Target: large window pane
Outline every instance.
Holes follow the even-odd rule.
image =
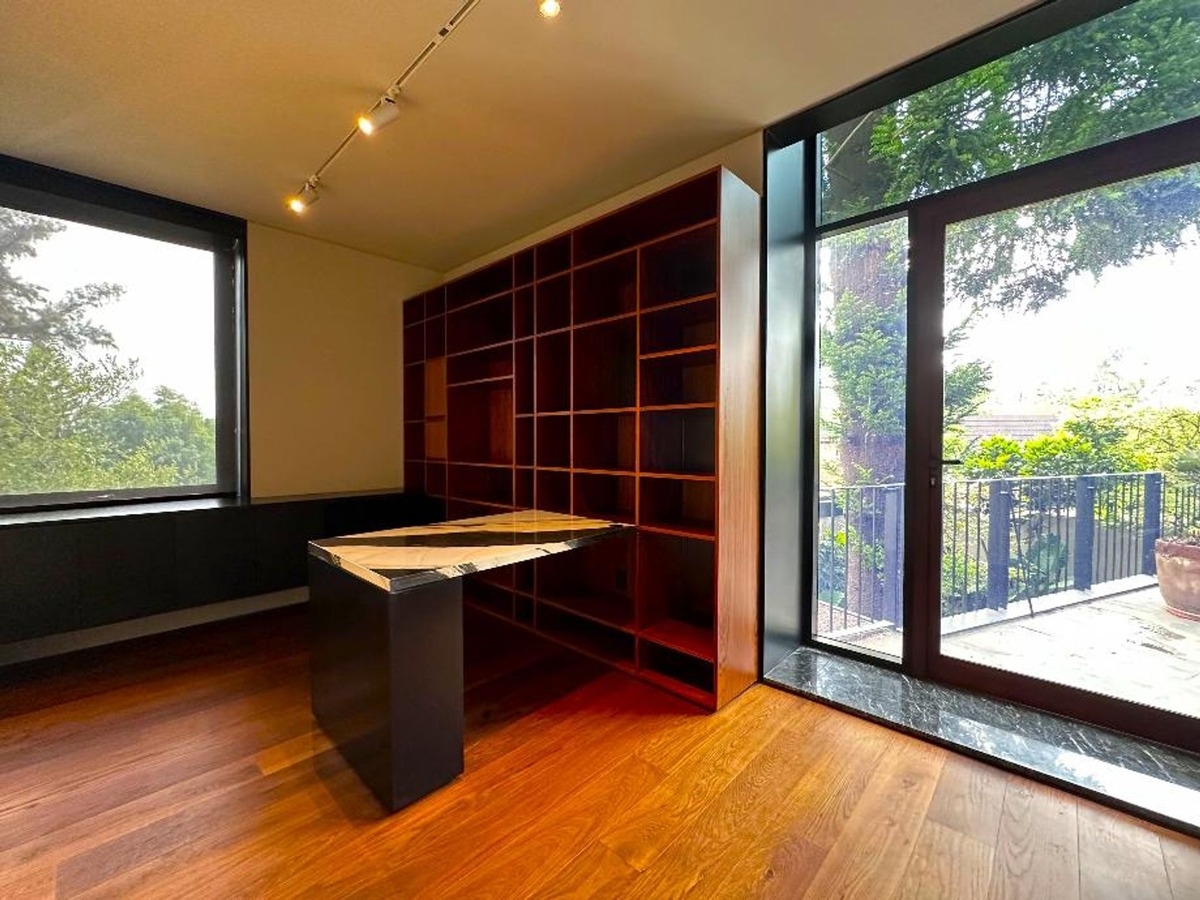
[[[812,633],[820,640],[845,643],[899,658],[900,652],[903,501],[905,459],[907,221],[900,219],[871,225],[819,242],[819,446],[816,579],[812,618]]]
[[[214,263],[213,252],[70,221],[0,207],[0,505],[17,505],[58,495],[104,496],[211,487],[217,484],[215,437]]]
[[[820,221],[826,223],[937,192],[1192,117],[1200,114],[1200,0],[1144,0],[1038,43],[820,134],[821,184]]]
[[[947,468],[943,482],[941,652],[945,656],[1192,716],[1200,715],[1200,480],[1200,356],[1196,352],[1196,285],[1200,278],[1200,165],[1193,165],[953,224],[947,229],[946,354],[948,404],[955,391],[949,373],[974,368],[976,408],[965,417],[947,405],[943,455],[962,462]],[[996,255],[982,250],[1000,244],[1024,265],[996,265]],[[1026,276],[1041,269],[1062,274],[1061,282]]]

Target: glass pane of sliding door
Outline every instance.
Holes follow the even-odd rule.
[[[901,654],[907,328],[908,221],[902,218],[878,222],[823,238],[818,244],[819,335],[818,340],[819,396],[817,503],[815,530],[816,555],[811,627],[814,638],[820,642],[839,643],[899,659]]]
[[[1186,217],[1200,188],[1198,164],[949,224],[945,240],[940,630],[941,657],[1184,715],[1200,716],[1200,508],[1200,235]]]

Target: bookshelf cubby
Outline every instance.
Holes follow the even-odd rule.
[[[636,404],[637,372],[637,323],[635,317],[630,316],[606,322],[579,327],[574,330],[573,367],[573,411],[579,411],[633,408]]]
[[[444,310],[448,313],[512,289],[513,285],[513,272],[511,259],[499,261],[449,283],[442,288],[444,299]],[[432,314],[428,302],[426,308],[426,318]],[[448,322],[448,331],[454,326]]]
[[[513,296],[509,293],[470,305],[447,314],[445,327],[447,354],[461,353],[513,340]]]
[[[535,485],[534,508],[555,512],[571,513],[571,494],[570,473],[566,471],[546,470],[536,470],[535,475]]]
[[[503,466],[486,466],[451,463],[448,467],[448,480],[447,489],[449,496],[461,500],[509,506],[513,506],[513,481],[511,469]]]
[[[490,612],[500,617],[508,619],[513,618],[513,591],[498,586],[479,575],[474,576],[465,576],[463,580],[463,597],[464,601]]]
[[[570,440],[571,419],[568,415],[554,414],[544,414],[536,417],[535,458],[536,466],[550,468],[570,469],[571,464]]]
[[[577,614],[550,602],[539,600],[535,614],[535,629],[561,643],[604,662],[629,670],[634,670],[636,641],[634,635],[616,628],[600,626],[592,619]]]
[[[556,334],[538,337],[536,341],[535,384],[535,408],[538,413],[570,411],[571,401],[570,365],[571,353],[570,332],[561,332]]]
[[[632,476],[590,473],[574,473],[573,512],[581,516],[635,524],[636,520],[636,479]]]
[[[717,338],[717,304],[715,298],[709,297],[677,304],[641,314],[641,352],[643,356],[716,346]]]
[[[680,408],[642,412],[640,424],[641,440],[641,456],[640,469],[643,473],[698,475],[714,475],[716,471],[715,406],[710,405],[693,408]]]
[[[653,357],[641,360],[641,406],[648,407],[715,403],[717,382],[717,349],[711,348]]]
[[[425,327],[423,322],[404,327],[403,346],[404,359],[412,363],[420,362],[424,360],[425,337]]]
[[[583,548],[573,555],[546,558],[535,563],[534,578],[537,597],[581,617],[631,633],[635,631],[635,610],[630,580],[633,564],[633,540],[616,538],[605,543]]]
[[[415,460],[409,455],[406,445],[406,461],[404,465],[404,482],[406,490],[421,493],[427,493],[426,470],[426,463],[421,460]]]
[[[489,615],[535,632],[713,710],[755,681],[757,661],[759,325],[759,198],[732,174],[717,168],[405,302],[401,328],[406,486],[444,501],[447,518],[535,508],[634,524],[628,536],[535,562],[472,576],[464,587],[464,600]]]
[[[699,228],[666,238],[646,248],[642,257],[641,309],[649,309],[717,293],[719,235],[716,223]]]
[[[513,409],[511,380],[480,382],[451,386],[447,389],[448,403],[454,414],[447,416],[448,446],[448,459],[467,462],[513,464]]]
[[[404,423],[404,442],[406,460],[424,460],[426,456],[425,444],[426,424],[422,421]]]
[[[535,276],[535,250],[531,248],[516,254],[513,258],[514,282],[516,286],[526,285],[533,281]]]
[[[436,461],[445,461],[447,457],[448,442],[447,437],[447,425],[444,417],[439,419],[427,419],[425,424],[424,441],[424,452],[427,460]]]
[[[443,357],[446,351],[445,319],[444,315],[439,315],[427,321],[425,326],[426,358],[433,359]]]
[[[637,310],[637,252],[631,251],[575,270],[572,291],[572,322],[576,326],[633,312]]]
[[[425,476],[426,482],[425,487],[426,493],[434,497],[446,498],[446,472],[447,466],[443,463],[430,461],[426,463]]]
[[[534,508],[534,472],[532,468],[517,468],[514,473],[514,506],[519,509]]]
[[[487,349],[463,353],[447,358],[447,384],[452,385],[509,377],[513,376],[514,360],[513,352],[509,346],[497,346]]]
[[[514,338],[519,339],[533,336],[535,329],[535,318],[534,314],[535,306],[535,290],[533,286],[526,286],[517,289],[514,294]]]
[[[549,240],[534,248],[535,268],[535,277],[540,280],[568,270],[572,263],[572,239],[570,233]]]
[[[513,348],[514,396],[516,415],[533,414],[535,403],[534,358],[534,340],[524,339],[516,342]]]
[[[713,538],[716,533],[715,480],[683,479],[665,477],[659,478],[647,478],[639,479],[640,501],[640,522],[645,527],[692,536]]]
[[[404,419],[406,423],[418,422],[424,422],[425,412],[425,367],[420,364],[407,366],[404,376],[403,394],[404,410]]]
[[[571,283],[569,274],[564,274],[539,282],[535,289],[535,329],[538,334],[564,329],[571,325]]]
[[[533,466],[535,462],[534,449],[535,421],[532,416],[518,416],[515,420],[515,466]]]
[[[573,416],[573,464],[576,469],[634,473],[637,465],[636,448],[637,415],[633,412],[617,413],[597,413]]]

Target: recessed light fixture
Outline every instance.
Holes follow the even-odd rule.
[[[546,18],[553,18],[558,16],[561,11],[561,3],[557,0],[542,0],[539,4],[538,9],[542,16]]]

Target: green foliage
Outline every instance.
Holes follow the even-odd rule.
[[[1027,537],[1027,546],[1022,547],[1018,528],[1017,546],[1010,579],[1010,599],[1027,599],[1046,595],[1060,586],[1066,569],[1068,556],[1066,545],[1058,534],[1048,531],[1034,532]]]
[[[132,392],[137,376],[136,364],[119,364],[111,356],[97,363],[73,357],[55,346],[0,344],[0,494],[13,495],[215,483],[215,426],[194,404],[174,392],[160,388],[152,404]]]
[[[997,435],[985,439],[963,457],[963,476],[969,478],[1028,477],[1130,472],[1144,470],[1141,459],[1130,452],[1125,429],[1115,423],[1076,418],[1069,420],[1055,433],[1019,442],[1005,436]]]
[[[822,140],[822,221],[832,221],[1013,170],[1200,113],[1200,0],[1144,0],[829,130]],[[966,319],[945,339],[948,351],[969,331],[976,316],[989,309],[1035,311],[1064,296],[1070,278],[1128,264],[1151,253],[1170,252],[1195,239],[1195,223],[1200,221],[1200,167],[1192,167],[958,224],[947,231],[946,293],[966,303]],[[904,416],[906,228],[899,219],[832,237],[828,283],[835,297],[822,328],[821,360],[834,378],[839,404],[833,423],[841,441],[844,473],[869,472],[878,480],[893,474],[895,454],[881,438],[901,434]],[[1001,466],[1052,471],[1093,463],[1127,469],[1136,453],[1127,446],[1113,459],[1094,459],[1099,435],[1080,430],[1022,450],[1022,459],[978,459],[981,474]],[[991,372],[976,360],[947,371],[945,414],[948,426],[976,411],[986,397]]]
[[[94,324],[88,317],[92,311],[120,299],[125,291],[121,286],[109,283],[90,284],[69,290],[59,299],[50,298],[43,289],[16,276],[11,269],[13,261],[36,255],[36,245],[63,230],[64,226],[57,220],[0,207],[0,337],[42,344],[54,344],[77,353],[92,347],[111,349],[115,347],[111,334],[105,329]]]
[[[979,608],[983,605],[982,598],[986,597],[988,581],[986,554],[972,552],[964,542],[955,541],[949,546],[944,546],[941,556],[941,614],[945,616]]]
[[[822,428],[859,452],[842,453],[843,476],[850,483],[902,481],[902,455],[891,450],[897,442],[902,443],[905,431],[905,362],[907,355],[907,233],[903,219],[877,224],[827,240],[822,248],[830,260],[832,300],[823,311],[821,335],[821,363],[832,375],[839,401],[837,409],[826,417]],[[991,369],[977,360],[948,369],[945,382],[946,423],[953,424],[976,411],[986,397]],[[959,330],[946,342],[951,346],[963,338],[966,332]]]
[[[14,261],[36,255],[37,245],[65,227],[56,220],[0,208],[0,496],[191,485],[215,483],[215,427],[188,398],[161,386],[150,401],[135,393],[139,372],[136,362],[118,362],[111,333],[89,320],[90,312],[123,296],[123,287],[111,284],[91,284],[69,290],[57,299],[13,273]]]
[[[1177,456],[1174,462],[1174,470],[1190,481],[1200,481],[1200,450],[1190,449],[1182,452]]]
[[[846,531],[838,531],[824,536],[819,540],[816,567],[816,590],[817,600],[839,608],[844,607],[846,600],[846,581],[848,536]]]
[[[905,305],[903,295],[868,302],[846,290],[835,300],[828,325],[822,335],[822,361],[832,372],[836,382],[840,405],[833,419],[837,435],[846,435],[856,431],[888,436],[903,435],[905,375],[903,365],[888,364],[893,360],[903,360],[906,352]]]
[[[823,220],[830,221],[956,186],[1200,114],[1200,4],[1195,0],[1144,0],[924,90],[826,133],[824,152]]]

